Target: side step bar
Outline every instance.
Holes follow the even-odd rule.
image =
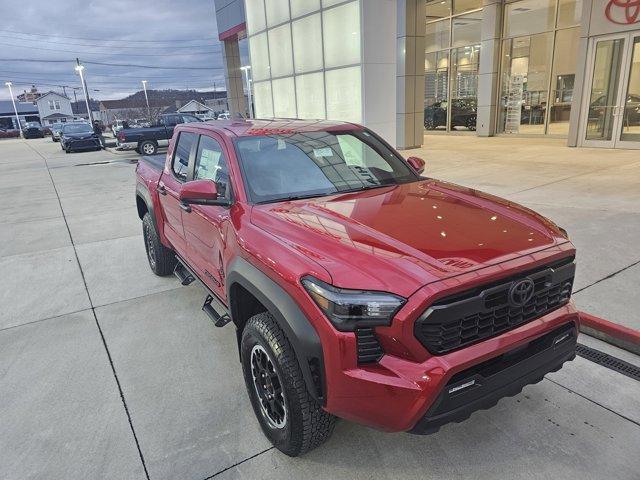
[[[223,327],[228,324],[232,320],[228,313],[223,314],[225,315],[220,315],[211,304],[215,297],[209,294],[206,298],[202,309],[211,319],[216,327]]]
[[[189,270],[183,265],[181,261],[178,261],[174,269],[174,274],[180,281],[183,286],[190,285],[195,279]]]
[[[223,327],[232,321],[229,314],[227,313],[220,315],[217,310],[213,307],[212,302],[215,300],[224,307],[218,299],[211,293],[206,296],[202,309],[213,322],[216,327]],[[177,262],[174,270],[174,274],[180,281],[182,285],[186,286],[191,284],[197,279],[207,290],[211,291],[204,282],[201,281],[182,260],[179,256],[176,256]]]

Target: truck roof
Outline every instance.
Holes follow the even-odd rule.
[[[236,119],[234,120],[219,120],[194,124],[186,124],[195,126],[199,129],[203,128],[232,136],[244,136],[297,133],[302,132],[323,131],[338,130],[342,131],[349,130],[359,130],[364,127],[356,124],[345,122],[322,120],[275,119]]]

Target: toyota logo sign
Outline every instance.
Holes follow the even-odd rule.
[[[526,278],[513,284],[510,289],[508,295],[510,304],[515,307],[521,307],[531,300],[534,294],[534,290],[535,288],[533,280]]]
[[[605,15],[610,22],[622,25],[630,25],[640,22],[640,0],[609,0],[605,9]]]

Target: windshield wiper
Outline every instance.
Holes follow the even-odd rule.
[[[257,202],[257,204],[265,204],[270,203],[290,201],[304,199],[333,195],[341,192],[323,192],[321,193],[320,193],[292,195],[284,197]]]

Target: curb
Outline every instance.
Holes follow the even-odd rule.
[[[579,312],[580,320],[580,331],[590,336],[594,337],[638,355],[640,355],[640,331],[629,328],[606,320],[584,312]]]

